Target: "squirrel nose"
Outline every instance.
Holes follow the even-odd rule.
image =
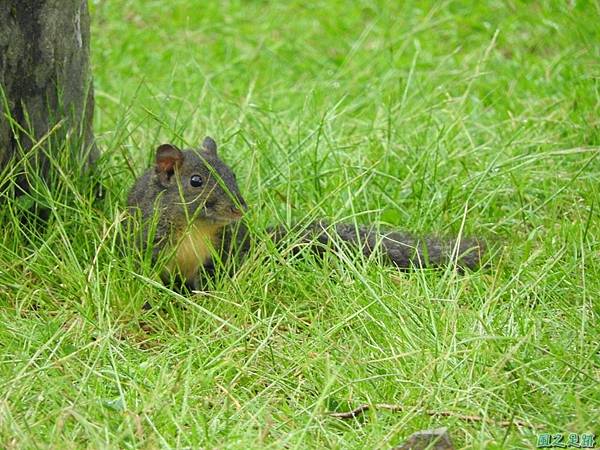
[[[242,204],[240,209],[239,207],[233,206],[230,207],[230,210],[233,215],[241,217],[247,210],[248,208],[246,204]]]
[[[248,210],[248,207],[245,201],[241,198],[238,199],[238,200],[240,208],[234,207],[234,208],[238,210],[241,209],[242,214]]]

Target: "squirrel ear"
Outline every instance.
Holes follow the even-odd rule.
[[[217,152],[217,145],[215,141],[210,137],[206,136],[203,141],[202,146],[203,149],[208,153],[216,156]]]
[[[160,173],[172,174],[176,168],[180,166],[183,160],[183,153],[175,146],[171,144],[161,144],[156,151],[156,171]]]

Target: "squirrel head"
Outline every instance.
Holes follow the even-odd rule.
[[[200,220],[210,224],[223,225],[239,219],[247,209],[247,205],[239,191],[234,173],[218,156],[216,143],[212,138],[206,137],[203,142],[201,150],[182,150],[171,144],[162,144],[156,149],[155,179],[160,187],[163,203],[169,205],[174,219],[192,220]]]

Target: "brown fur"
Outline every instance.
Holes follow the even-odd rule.
[[[222,226],[209,223],[198,219],[197,221],[185,229],[177,236],[175,253],[167,265],[167,270],[172,273],[179,273],[186,279],[192,279],[197,276],[200,267],[210,261],[211,255],[217,245]]]

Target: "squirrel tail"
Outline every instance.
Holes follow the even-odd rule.
[[[352,224],[336,224],[332,225],[322,221],[318,221],[311,224],[300,232],[301,243],[310,245],[316,252],[321,254],[329,247],[338,248],[347,245],[360,249],[365,256],[369,256],[374,252],[380,251],[387,262],[401,269],[437,267],[453,264],[461,271],[467,268],[472,270],[479,267],[485,250],[485,245],[482,241],[475,239],[442,239],[434,237],[420,237],[399,231],[380,229],[374,226],[356,226]],[[279,228],[275,232],[277,242],[284,236],[283,233],[288,234]]]

